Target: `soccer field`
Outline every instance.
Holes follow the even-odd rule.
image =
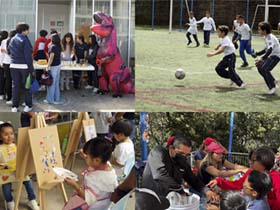
[[[215,48],[219,43],[219,39],[216,33],[211,34],[210,48],[203,48],[203,34],[201,31],[198,35],[201,46],[196,49],[194,40],[191,46],[186,46],[186,41],[185,32],[173,31],[170,35],[167,29],[157,29],[154,31],[137,28],[135,33],[136,37],[136,110],[139,111],[197,111],[209,111],[222,112],[231,111],[254,112],[279,111],[280,103],[280,88],[276,95],[266,95],[268,90],[263,79],[256,69],[254,60],[250,55],[246,54],[249,65],[247,68],[240,68],[242,61],[239,55],[239,51],[236,51],[237,58],[236,65],[236,69],[243,81],[247,84],[245,89],[240,89],[229,86],[230,80],[223,79],[216,74],[215,69],[216,65],[223,58],[222,54],[209,58],[205,57],[207,53]],[[254,36],[252,42],[254,49],[258,51],[264,48],[264,39],[258,36]],[[186,77],[182,80],[177,80],[174,75],[176,68],[183,68],[186,72]],[[274,68],[272,73],[275,77],[280,79],[280,64]]]

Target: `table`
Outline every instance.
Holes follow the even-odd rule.
[[[64,65],[61,66],[61,70],[66,71],[93,71],[95,70],[94,66],[91,65],[91,64],[87,64],[89,65],[85,67],[82,67],[79,65],[72,66]],[[37,63],[33,63],[34,69],[37,70],[45,70],[47,67],[47,65],[38,65]]]

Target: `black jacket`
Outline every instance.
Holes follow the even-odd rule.
[[[142,187],[150,189],[156,192],[158,195],[165,196],[172,191],[182,192],[182,185],[185,180],[195,191],[202,192],[205,186],[198,177],[194,175],[189,164],[187,163],[186,159],[182,158],[174,160],[174,159],[170,157],[168,150],[161,146],[157,146],[150,152],[146,166],[144,170],[142,183]]]

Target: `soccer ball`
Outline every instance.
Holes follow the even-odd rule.
[[[178,68],[175,73],[175,77],[180,80],[184,79],[185,77],[185,72],[182,68]]]

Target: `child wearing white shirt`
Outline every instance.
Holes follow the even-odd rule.
[[[262,51],[256,52],[256,56],[264,55],[256,64],[257,67],[259,72],[264,79],[269,89],[268,94],[275,94],[276,90],[276,81],[274,77],[272,76],[271,72],[278,63],[280,60],[280,45],[278,39],[271,33],[272,31],[271,25],[267,22],[260,22],[258,26],[258,31],[260,35],[265,36],[265,43],[266,47]]]
[[[238,49],[238,45],[237,42],[233,42],[238,38],[239,33],[238,35],[239,20],[238,20],[240,16],[241,15],[236,15],[236,19],[233,21],[233,25],[232,30],[234,33],[233,37],[232,38],[232,42],[234,43],[235,49]]]
[[[210,17],[210,12],[208,11],[206,11],[206,16],[201,19],[202,20],[197,21],[197,24],[202,23],[204,24],[203,28],[204,34],[204,47],[209,47],[210,39],[210,35],[212,28],[215,32],[216,30],[216,28],[215,23],[212,17]]]
[[[122,178],[124,174],[124,170],[123,172],[124,167],[128,162],[131,158],[135,158],[134,146],[132,141],[129,137],[132,131],[132,127],[130,122],[127,120],[118,120],[113,124],[111,128],[114,138],[119,142],[116,147],[113,153],[112,157],[110,161],[113,165],[116,171],[118,178]]]
[[[197,25],[196,18],[194,16],[192,11],[190,11],[189,16],[189,23],[185,24],[189,26],[188,30],[187,31],[186,38],[187,36],[188,41],[187,45],[190,45],[192,42],[190,36],[192,34],[194,39],[196,42],[196,46],[197,48],[200,44],[197,37]]]
[[[208,57],[211,57],[215,55],[220,54],[224,52],[224,56],[222,61],[216,66],[216,71],[218,75],[224,78],[232,80],[231,81],[231,86],[234,82],[239,88],[243,88],[245,87],[245,83],[244,83],[236,72],[235,69],[236,56],[235,55],[235,49],[233,44],[227,35],[229,31],[229,27],[223,25],[218,27],[218,35],[220,39],[221,37],[221,43],[214,49],[216,50],[207,54]],[[228,70],[225,69],[228,68]]]
[[[4,100],[5,96],[4,88],[5,84],[5,80],[4,73],[3,64],[4,54],[0,49],[0,100]],[[4,40],[8,38],[8,32],[6,31],[1,31],[0,34],[0,45],[2,44],[3,40]]]

